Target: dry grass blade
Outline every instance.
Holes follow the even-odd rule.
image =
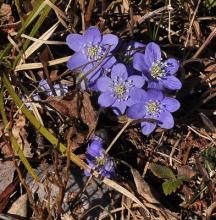
[[[59,45],[66,45],[66,42],[60,41],[53,41],[43,40],[28,36],[29,35],[23,34],[22,33],[21,37],[28,39],[32,41],[44,44]]]
[[[28,70],[34,69],[38,69],[43,68],[43,67],[42,63],[30,63],[26,64],[21,64],[16,66],[15,71]],[[68,61],[68,59],[72,56],[67,56],[65,57],[49,61],[48,64],[48,66],[51,66],[64,63]]]
[[[136,203],[145,210],[146,214],[146,215],[151,216],[149,211],[148,210],[140,200],[130,192],[128,190],[121,186],[117,183],[107,178],[104,178],[103,181],[105,184],[113,188],[124,195],[129,198]]]
[[[206,211],[206,220],[210,220],[211,218],[212,213],[213,211],[216,207],[216,202],[213,202],[208,208]]]
[[[30,55],[44,44],[44,40],[45,41],[51,36],[58,26],[59,24],[59,22],[57,22],[38,39],[43,41],[37,41],[32,44],[32,45],[25,51],[24,56],[26,60]],[[17,66],[18,66],[25,61],[23,60],[25,59],[21,59],[18,65],[16,66],[15,71],[17,71]]]
[[[214,28],[214,29],[210,34],[202,45],[193,56],[192,58],[197,58],[206,47],[211,41],[215,36],[216,34],[216,28]]]
[[[152,193],[150,188],[148,184],[139,173],[137,170],[133,169],[131,169],[132,174],[134,179],[137,190],[137,191],[147,202],[155,204],[160,204],[160,203],[155,197]]]

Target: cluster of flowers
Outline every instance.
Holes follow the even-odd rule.
[[[79,71],[80,73],[79,77],[84,77],[86,82],[87,88],[100,93],[98,100],[99,105],[103,107],[108,107],[112,108],[113,112],[118,115],[126,114],[129,118],[136,119],[141,119],[141,129],[143,134],[150,135],[158,125],[162,128],[169,129],[174,126],[174,121],[171,113],[177,111],[181,105],[176,99],[166,96],[168,90],[179,90],[182,85],[180,81],[175,75],[179,67],[179,63],[174,57],[163,61],[160,47],[156,43],[150,42],[146,46],[138,42],[130,42],[123,55],[123,60],[121,63],[114,55],[114,50],[116,50],[118,43],[118,37],[112,34],[108,34],[102,35],[97,27],[92,26],[86,30],[83,35],[77,34],[69,34],[66,40],[69,47],[75,52],[68,61],[67,65],[69,69]]]

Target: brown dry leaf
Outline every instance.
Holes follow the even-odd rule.
[[[196,174],[196,173],[190,166],[186,165],[185,166],[181,166],[177,167],[178,175],[179,176],[183,176],[189,179],[193,178]]]
[[[202,31],[201,33],[200,25],[198,21],[194,20],[193,25],[196,35],[198,40],[200,40],[202,36]]]
[[[6,156],[10,156],[12,154],[10,144],[8,140],[7,142],[7,135],[8,137],[7,133],[5,133],[4,129],[5,127],[3,123],[4,122],[0,122],[0,138],[1,136],[0,143],[0,151],[2,154]]]
[[[27,137],[28,135],[25,129],[26,120],[23,114],[19,114],[12,129],[12,133],[15,138],[16,138],[17,142],[20,146],[22,148],[23,152],[26,157],[32,157],[31,148],[31,144],[28,142]]]
[[[129,5],[129,1],[127,0],[123,0],[122,3],[123,7],[124,11],[123,9],[124,13],[128,13],[130,8]]]
[[[152,193],[150,188],[148,184],[139,173],[137,170],[133,169],[131,169],[132,174],[136,185],[137,191],[147,202],[154,204],[160,204],[160,203],[155,197]]]
[[[174,213],[163,207],[163,206],[155,197],[152,193],[150,188],[148,184],[139,173],[137,170],[133,169],[131,169],[131,172],[132,174],[136,185],[137,191],[147,202],[145,204],[147,208],[149,208],[154,209],[157,213],[157,217],[158,215],[160,220],[165,219],[163,220],[170,219],[175,220],[179,219],[176,213]]]
[[[6,186],[10,184],[12,182],[14,174],[15,168],[13,161],[7,161],[1,162],[0,160],[0,194],[2,193]]]
[[[7,33],[10,33],[15,31],[13,24],[14,20],[15,20],[13,16],[12,17],[12,13],[11,6],[9,4],[5,4],[3,3],[0,8],[0,26],[2,25],[4,26],[5,24],[10,25],[4,28],[3,26],[2,29],[3,31]]]
[[[182,192],[184,196],[184,201],[179,205],[182,207],[187,207],[188,203],[192,198],[194,194],[193,190],[187,186],[185,185],[183,185],[181,192]]]
[[[50,77],[51,81],[56,81],[58,78],[58,71],[57,70],[53,70],[52,72],[51,70]]]
[[[83,92],[79,91],[81,92],[74,92],[74,94],[65,96],[66,97],[49,97],[46,101],[46,102],[59,112],[64,115],[70,118],[74,121],[74,125],[72,133],[76,136],[74,140],[75,142],[79,143],[83,143],[84,139],[88,137],[96,127],[96,113],[91,103],[90,96],[87,92]],[[87,132],[83,127],[82,125],[87,125],[88,127]],[[77,124],[79,120],[81,123]]]
[[[211,85],[214,85],[212,86],[216,85],[216,64],[212,64],[212,65],[206,67],[205,70],[208,74],[208,71],[210,74],[211,72],[211,74],[208,79],[207,81],[211,83]]]
[[[11,15],[12,14],[11,7],[9,4],[5,4],[3,3],[0,8],[0,17],[6,17]]]
[[[28,199],[27,194],[24,194],[18,198],[12,205],[8,212],[10,214],[12,214],[17,215],[17,216],[26,218],[27,216],[27,203]]]
[[[14,192],[19,182],[18,178],[15,179],[15,180],[8,185],[6,185],[8,186],[4,185],[5,189],[4,188],[3,192],[0,193],[0,214],[2,213],[6,206],[10,198],[10,197]],[[7,171],[8,173],[8,170]]]

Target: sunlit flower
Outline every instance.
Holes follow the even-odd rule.
[[[144,119],[144,120],[141,124],[142,133],[146,135],[148,135],[153,132],[157,125],[161,127],[162,128],[169,129],[173,127],[174,125],[174,121],[173,117],[171,113],[177,111],[180,107],[180,103],[176,99],[169,97],[164,96],[162,92],[158,90],[153,89],[149,89],[144,96],[143,96],[139,99],[139,103],[133,105],[128,109],[127,113],[128,117],[132,118],[133,119]]]
[[[87,162],[90,168],[95,169],[99,172],[102,176],[110,178],[111,177],[114,175],[114,165],[113,161],[110,157],[105,154],[103,147],[104,143],[103,139],[97,136],[95,136],[91,141],[91,142],[88,147],[87,150],[86,154]],[[87,170],[84,171],[86,176],[90,176],[90,174]]]
[[[144,84],[144,80],[143,77],[136,75],[130,76],[128,77],[127,69],[126,69],[125,65],[119,63],[119,64],[114,65],[111,71],[111,75],[110,77],[106,76],[104,76],[98,79],[97,83],[97,87],[101,94],[99,97],[98,102],[101,106],[106,107],[111,107],[117,115],[118,114],[124,114],[126,107],[136,103],[137,96],[138,96],[145,91],[141,89]]]
[[[144,55],[143,53],[135,53],[133,61],[133,65],[135,69],[142,72],[144,77],[148,80],[148,88],[162,89],[166,88],[171,90],[175,90],[180,89],[182,85],[179,79],[173,75],[178,71],[179,66],[179,62],[175,59],[174,58],[170,58],[164,61],[162,60],[160,47],[156,43],[150,42],[152,43],[147,44]]]
[[[108,34],[102,35],[97,27],[92,26],[85,31],[83,35],[77,34],[69,34],[66,39],[68,46],[75,52],[67,62],[67,67],[72,70],[80,70],[82,74],[86,74],[90,69],[92,72],[86,76],[89,84],[94,84],[96,79],[100,76],[101,71],[105,68],[109,68],[115,63],[115,59],[110,52],[114,50],[118,43],[118,37],[112,34]],[[102,62],[99,64],[97,63]]]

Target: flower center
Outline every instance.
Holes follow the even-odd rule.
[[[97,157],[96,160],[96,164],[100,166],[103,166],[105,163],[105,158],[103,157]]]
[[[120,84],[118,84],[114,86],[114,91],[118,97],[122,97],[125,92],[126,92],[126,88],[124,83]]]
[[[165,74],[164,67],[165,67],[163,63],[161,62],[155,62],[157,63],[153,63],[151,69],[151,75],[154,79],[158,79],[162,78]]]
[[[122,78],[119,78],[115,79],[113,83],[112,88],[113,97],[114,97],[119,101],[126,101],[129,97],[129,91],[130,87],[134,86],[133,85],[131,81],[123,80]]]
[[[147,104],[146,109],[148,114],[152,116],[157,116],[160,111],[160,103],[157,101],[152,101],[150,100]]]
[[[102,53],[102,48],[98,45],[95,45],[87,47],[87,56],[89,60],[96,60],[100,58],[101,58],[102,54],[101,51]]]

